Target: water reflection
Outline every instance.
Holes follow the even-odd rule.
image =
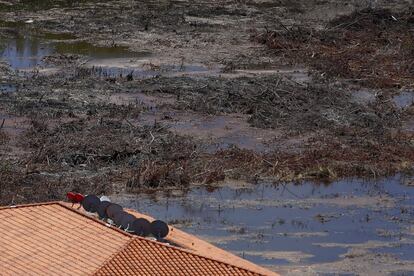
[[[22,36],[9,41],[1,55],[2,58],[7,60],[11,67],[18,70],[23,69],[35,67],[43,64],[42,60],[44,56],[49,55],[53,53],[53,49],[49,44],[45,43],[38,38],[34,37],[30,37]]]
[[[123,58],[129,58],[140,57],[148,55],[148,53],[139,53],[130,51],[127,47],[119,46],[111,46],[107,47],[103,46],[96,46],[89,43],[85,41],[79,41],[75,42],[59,42],[55,44],[55,51],[60,54],[71,54],[84,55],[90,58],[102,59]]]
[[[362,246],[370,240],[381,244],[367,250],[390,253],[395,253],[395,246],[400,245],[404,250],[399,251],[397,258],[414,260],[414,234],[407,231],[414,213],[414,187],[401,184],[404,179],[397,177],[377,182],[367,182],[356,180],[337,182],[327,186],[308,183],[301,185],[290,184],[275,186],[268,184],[251,185],[241,188],[232,188],[226,187],[208,192],[203,188],[198,188],[180,196],[167,196],[160,194],[134,196],[130,195],[115,196],[114,200],[139,211],[170,222],[187,231],[202,237],[222,247],[259,264],[266,265],[305,265],[338,261],[352,246]],[[399,235],[389,235],[384,233],[396,233]]]
[[[140,51],[132,51],[127,47],[118,45],[102,46],[92,44],[86,41],[80,40],[71,34],[67,33],[47,33],[19,23],[0,21],[0,26],[14,30],[14,37],[3,41],[3,49],[0,53],[0,57],[8,62],[14,70],[25,70],[47,65],[43,58],[47,56],[55,54],[70,55],[79,55],[89,59],[84,64],[84,70],[80,73],[92,74],[101,77],[117,77],[150,78],[165,75],[171,76],[180,75],[220,74],[220,68],[209,68],[200,64],[182,64],[178,65],[170,64],[163,64],[155,65],[142,60],[152,55],[152,53],[146,50]]]
[[[11,93],[16,91],[17,89],[15,84],[5,83],[0,83],[0,92],[3,93]]]
[[[0,55],[2,59],[6,60],[14,70],[30,69],[39,66],[44,66],[44,57],[53,54],[69,54],[86,56],[91,59],[118,59],[139,58],[150,54],[147,52],[136,52],[130,51],[127,47],[119,46],[97,46],[85,41],[76,40],[76,38],[70,34],[64,33],[61,34],[36,32],[35,30],[23,28],[19,28],[19,31],[14,38],[6,40]]]
[[[404,91],[399,94],[395,96],[394,96],[393,100],[395,104],[398,108],[403,109],[411,106],[414,102],[414,91]]]

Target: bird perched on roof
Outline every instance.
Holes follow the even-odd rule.
[[[78,203],[79,205],[78,210],[81,206],[81,204],[85,196],[79,193],[69,192],[67,193],[67,197],[70,203],[71,201],[72,203],[72,207],[76,204]]]

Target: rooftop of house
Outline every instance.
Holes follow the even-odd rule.
[[[4,207],[0,209],[0,237],[2,245],[0,249],[0,266],[5,275],[27,274],[52,275],[58,274],[73,275],[173,275],[181,274],[192,275],[275,275],[276,274],[175,228],[170,227],[170,234],[165,238],[175,246],[130,234],[88,215],[84,211],[71,208],[69,204],[62,202],[51,202],[36,204]],[[131,210],[127,210],[137,216],[153,220],[149,217]]]

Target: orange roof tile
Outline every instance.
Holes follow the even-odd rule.
[[[0,209],[0,261],[1,275],[79,275],[91,274],[109,258],[123,247],[132,237],[128,235],[114,230],[99,222],[82,215],[58,203],[31,205]]]
[[[94,275],[261,275],[254,272],[229,264],[204,257],[198,255],[176,247],[170,246],[138,237],[130,241],[128,245],[100,268]]]
[[[277,275],[255,265],[179,230],[171,228],[172,233],[167,238],[182,244],[186,249],[176,247],[132,235],[113,227],[70,207],[67,203],[58,202],[0,208],[0,275],[7,275],[136,275]],[[137,216],[145,216],[136,212]],[[193,246],[187,246],[189,242]]]
[[[255,272],[259,274],[271,276],[278,276],[278,274],[255,264],[249,261],[222,249],[215,246],[214,245],[194,236],[172,226],[169,225],[170,231],[166,239],[170,242],[177,245],[182,248],[188,249],[192,252],[210,259],[219,260],[224,260],[229,264],[251,271]],[[143,217],[149,220],[149,221],[153,221],[155,219],[147,215],[142,214],[134,210],[126,209],[126,211],[138,217]]]

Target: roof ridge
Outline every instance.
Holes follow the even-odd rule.
[[[193,235],[174,227],[174,226],[169,225],[170,233],[175,233],[179,235],[183,234],[190,237],[194,239],[191,245],[183,243],[172,236],[167,236],[167,239],[172,242],[171,246],[191,253],[199,256],[233,266],[262,275],[273,275],[277,276],[278,274],[272,271],[267,269],[239,256],[235,255],[231,252],[227,251],[212,244]],[[208,251],[202,251],[196,248],[192,248],[191,246],[194,246],[194,243],[200,243],[200,242],[205,244],[211,247],[210,249],[221,251],[236,259],[228,259],[224,256],[220,255],[212,254]],[[143,215],[146,219],[155,219],[147,215],[139,213],[138,211],[131,209],[124,209],[128,212],[135,214],[139,214]],[[239,258],[243,263],[239,263]],[[174,246],[175,243],[178,246]],[[215,252],[221,254],[221,252]]]
[[[61,201],[58,201],[57,204],[65,208],[66,209],[76,213],[82,216],[92,220],[115,231],[132,238],[135,236],[131,234],[118,228],[95,217],[89,215],[84,212],[81,211],[68,206]]]
[[[70,207],[60,201],[58,201],[53,204],[57,204],[86,218],[91,219],[111,229],[121,233],[131,238],[125,245],[112,255],[116,255],[119,253],[131,243],[136,239],[143,241],[147,241],[163,246],[181,251],[200,257],[214,261],[220,262],[231,266],[247,270],[256,273],[258,273],[243,267],[239,267],[227,262],[207,256],[201,254],[190,249],[173,245],[169,243],[165,243],[155,240],[144,237],[133,235],[129,233],[111,225],[100,220],[94,217],[88,215],[84,212]]]
[[[106,226],[132,238],[123,246],[103,263],[94,273],[98,272],[100,268],[101,268],[105,265],[117,255],[121,253],[125,249],[135,240],[145,241],[163,246],[189,254],[202,258],[216,262],[222,263],[229,266],[239,269],[241,269],[260,275],[261,273],[245,267],[243,266],[238,266],[224,260],[204,255],[200,253],[187,248],[177,246],[167,243],[160,242],[156,240],[150,239],[145,237],[137,236],[131,234],[118,228],[108,224],[94,217],[88,215],[84,212],[72,208],[64,204],[60,200],[56,203],[66,208],[83,216],[93,220]]]
[[[94,275],[103,267],[115,257],[128,247],[130,244],[136,237],[132,237],[129,241],[126,242],[123,246],[119,248],[119,250],[115,252],[102,263],[91,275]]]
[[[19,208],[33,207],[40,206],[54,205],[58,205],[66,209],[84,217],[94,221],[100,224],[120,233],[129,237],[134,237],[133,235],[116,227],[111,225],[96,218],[87,214],[86,213],[68,206],[65,202],[61,201],[52,201],[48,202],[34,203],[29,204],[13,205],[0,207],[0,211],[5,210]]]
[[[51,201],[49,202],[44,202],[36,203],[24,204],[12,205],[4,206],[0,206],[0,210],[10,209],[19,208],[31,207],[40,206],[48,205],[61,204],[61,201]]]
[[[162,246],[188,254],[215,262],[221,263],[234,268],[244,270],[254,274],[261,275],[265,275],[256,271],[240,266],[226,262],[225,260],[221,260],[217,259],[207,256],[201,254],[197,252],[194,252],[189,249],[184,248],[175,246],[170,244],[164,243],[154,240],[139,236],[133,236],[134,237],[129,241],[121,248],[109,258],[95,271],[93,275],[96,273],[108,263],[115,257],[119,254],[120,254],[126,249],[127,249],[130,244],[137,240],[156,244],[160,246]]]

